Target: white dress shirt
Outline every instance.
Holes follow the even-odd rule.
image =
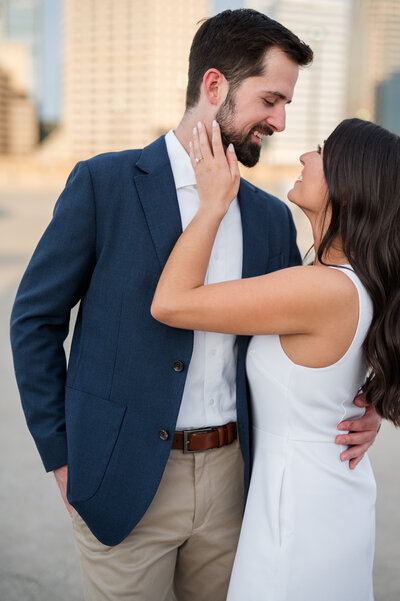
[[[237,351],[236,336],[209,332],[195,331],[193,352],[189,367],[177,424],[178,430],[222,425],[236,420],[236,373]],[[205,279],[206,284],[242,278],[242,253],[243,247],[241,217],[237,198],[235,198],[219,227],[213,247]],[[183,230],[185,229],[196,213],[200,204],[194,171],[187,153],[171,129],[165,136],[165,140],[175,182]]]

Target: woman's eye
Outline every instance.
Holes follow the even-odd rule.
[[[264,101],[268,106],[272,107],[274,106],[274,102],[269,101],[266,99],[264,99]]]

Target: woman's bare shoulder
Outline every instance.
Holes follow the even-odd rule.
[[[340,300],[342,307],[344,302],[353,303],[357,299],[358,295],[356,287],[350,277],[341,270],[322,265],[303,265],[284,269],[270,274],[275,282],[276,286],[289,287],[291,292],[298,295],[299,304],[303,301],[314,306],[329,308]]]
[[[303,265],[283,269],[267,275],[272,276],[276,279],[293,283],[302,283],[305,285],[315,285],[326,286],[329,290],[334,289],[338,289],[344,292],[354,290],[355,286],[350,278],[341,270],[333,268],[329,266],[319,265]]]

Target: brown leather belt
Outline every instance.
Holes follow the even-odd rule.
[[[180,450],[186,453],[200,452],[215,448],[219,448],[232,443],[237,437],[237,424],[232,422],[222,426],[188,430],[176,431],[173,438],[172,449]]]

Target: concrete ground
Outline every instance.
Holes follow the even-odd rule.
[[[69,517],[62,503],[52,474],[45,474],[35,447],[26,427],[14,379],[8,339],[8,324],[10,311],[18,282],[42,230],[49,219],[57,192],[27,194],[2,190],[0,194],[0,373],[1,391],[0,414],[0,601],[82,601],[79,567],[75,552]],[[398,601],[400,597],[400,483],[398,461],[400,454],[400,434],[388,424],[384,424],[377,440],[370,453],[378,485],[376,557],[375,562],[375,601]],[[343,531],[343,548],[349,534]]]

